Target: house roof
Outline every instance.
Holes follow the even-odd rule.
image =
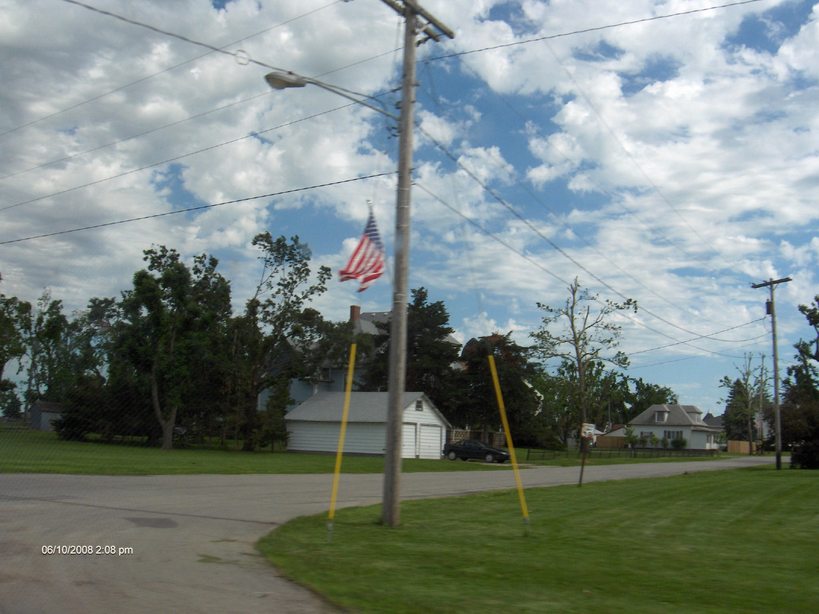
[[[724,415],[715,416],[709,412],[702,420],[709,426],[716,428],[723,429],[724,427]]]
[[[703,412],[695,406],[691,405],[661,404],[663,405],[654,404],[633,419],[629,424],[633,426],[655,426],[659,425],[666,426],[676,426],[691,427],[697,430],[717,430],[711,426],[704,422],[702,416]],[[662,422],[657,422],[654,415],[658,412],[667,412],[667,418]]]
[[[291,420],[318,422],[340,422],[345,392],[320,392],[311,397],[287,413],[284,419]],[[382,423],[387,421],[388,392],[351,392],[348,422],[369,423]],[[419,399],[423,399],[447,427],[452,426],[424,393],[420,392],[404,392],[401,405],[405,408],[412,406]]]
[[[35,408],[42,412],[61,413],[64,409],[64,405],[59,402],[47,401],[38,399],[32,404],[32,408]]]

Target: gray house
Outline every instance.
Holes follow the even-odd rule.
[[[692,405],[678,405],[664,404],[651,406],[633,419],[629,424],[633,429],[634,434],[642,439],[648,439],[653,435],[659,440],[685,439],[687,443],[686,447],[691,449],[706,450],[719,449],[717,438],[722,429],[712,426],[705,422],[702,411]],[[620,428],[607,435],[625,437],[625,428]]]
[[[288,450],[310,452],[336,452],[337,448],[345,397],[344,392],[318,392],[285,415],[288,433]],[[416,458],[439,459],[446,439],[446,430],[452,426],[422,392],[407,392],[403,394],[402,439],[402,458]],[[385,454],[388,392],[352,392],[344,449],[344,453],[380,455]]]
[[[63,409],[62,403],[60,403],[41,400],[37,400],[31,406],[29,410],[30,424],[33,429],[44,431],[54,431],[53,421],[61,417]]]

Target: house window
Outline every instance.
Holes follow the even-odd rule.
[[[656,411],[655,414],[655,423],[663,423],[667,422],[668,412],[664,411]]]
[[[679,431],[664,431],[663,437],[668,440],[672,441],[678,439],[683,439],[683,433],[680,429]]]
[[[419,399],[415,401],[415,410],[418,411],[423,411],[423,401]]]

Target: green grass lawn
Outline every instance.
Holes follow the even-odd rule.
[[[51,473],[119,475],[196,474],[284,474],[333,473],[335,464],[335,455],[270,452],[247,453],[234,450],[204,449],[178,449],[167,451],[156,448],[88,442],[60,441],[55,434],[28,430],[0,429],[0,473]],[[452,463],[439,460],[415,460],[405,459],[401,465],[404,472],[493,470],[501,467],[478,463]],[[344,473],[383,473],[383,457],[344,456],[342,467]]]
[[[94,442],[76,442],[59,440],[55,434],[24,429],[0,427],[0,473],[51,473],[119,475],[196,474],[278,474],[333,473],[336,456],[325,454],[311,454],[262,451],[250,453],[233,450],[185,448],[168,451],[135,445],[110,444]],[[406,472],[496,470],[511,469],[510,464],[496,465],[475,462],[405,459],[402,463],[402,470]],[[345,456],[342,467],[344,473],[383,473],[383,457]],[[587,463],[593,465],[645,462],[668,462],[697,460],[692,458],[647,459],[643,458],[592,458]],[[533,461],[527,464],[565,466],[574,466],[580,464],[577,453],[564,454],[555,458]],[[525,465],[525,450],[521,450],[520,462]],[[713,457],[702,457],[709,461]]]
[[[819,601],[819,472],[759,469],[698,473],[669,478],[622,481],[530,490],[527,494],[532,521],[525,536],[516,494],[510,491],[447,499],[403,502],[401,528],[388,529],[378,525],[379,507],[339,510],[330,544],[323,516],[295,519],[259,541],[259,549],[287,576],[321,593],[335,603],[356,612],[744,612],[816,612]]]

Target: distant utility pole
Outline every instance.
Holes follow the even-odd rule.
[[[438,41],[441,34],[454,39],[454,33],[419,5],[416,0],[381,0],[405,19],[402,94],[400,119],[398,179],[396,211],[395,268],[392,311],[391,315],[387,421],[383,494],[382,522],[389,527],[396,527],[400,522],[400,480],[402,449],[402,417],[406,375],[408,276],[409,270],[410,200],[412,157],[413,106],[415,101],[416,71],[415,50],[417,45],[430,39]],[[416,34],[419,29],[427,36],[416,44]]]
[[[776,467],[777,471],[781,469],[781,454],[782,450],[781,431],[781,423],[779,401],[779,379],[777,338],[776,327],[776,317],[774,291],[776,285],[792,281],[792,278],[787,277],[775,280],[771,279],[757,284],[751,284],[752,288],[756,289],[764,287],[768,287],[770,291],[770,299],[766,302],[767,312],[771,317],[772,326],[773,360],[774,382],[774,405],[775,427]]]

